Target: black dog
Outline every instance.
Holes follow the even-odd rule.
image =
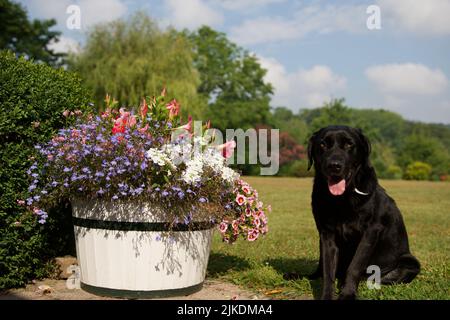
[[[401,214],[394,201],[378,183],[375,172],[369,161],[371,147],[368,140],[359,129],[342,126],[330,126],[317,131],[310,139],[308,147],[309,170],[314,162],[315,174],[312,196],[312,206],[315,222],[320,235],[320,256],[318,269],[311,277],[323,276],[323,286],[322,299],[333,299],[335,292],[335,279],[337,278],[341,288],[339,299],[355,299],[359,282],[367,273],[367,267],[371,265],[379,266],[381,273],[381,284],[407,283],[413,280],[420,270],[420,265],[417,259],[410,253],[407,233]]]

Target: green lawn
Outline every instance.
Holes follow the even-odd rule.
[[[318,257],[318,236],[311,212],[310,201],[312,186],[312,179],[247,177],[246,180],[259,191],[262,202],[272,205],[273,210],[269,217],[269,232],[266,237],[252,243],[241,240],[232,245],[222,243],[219,235],[215,233],[208,269],[207,277],[222,279],[259,292],[268,293],[275,299],[300,299],[320,296],[321,280],[310,281],[305,276],[316,268]],[[359,286],[359,299],[450,299],[450,183],[437,182],[381,181],[381,184],[396,201],[402,212],[407,228],[412,253],[420,260],[422,267],[420,275],[409,285],[384,286],[379,290],[369,290],[364,282]],[[290,280],[285,280],[283,276],[288,273],[299,275]]]

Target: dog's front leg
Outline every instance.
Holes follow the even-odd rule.
[[[365,272],[371,256],[378,240],[379,235],[382,229],[382,225],[375,225],[365,231],[360,242],[358,246],[355,254],[347,270],[344,285],[339,297],[342,300],[355,299],[358,286],[360,280],[362,276]]]
[[[339,251],[335,241],[335,236],[333,232],[322,231],[320,235],[320,240],[322,257],[323,277],[323,283],[322,300],[329,300],[333,299],[335,292],[335,281],[338,258]]]

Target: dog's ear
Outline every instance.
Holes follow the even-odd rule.
[[[314,162],[313,155],[313,150],[315,141],[319,131],[313,133],[309,140],[307,149],[308,161],[308,166],[307,170],[309,171],[311,168]]]
[[[371,152],[371,144],[368,138],[363,134],[362,130],[358,128],[359,129],[356,129],[359,139],[361,142],[363,153],[364,158],[368,164],[369,162],[369,156]]]

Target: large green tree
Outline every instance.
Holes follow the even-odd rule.
[[[267,71],[261,67],[256,57],[230,41],[224,33],[218,32],[206,26],[204,26],[194,32],[186,33],[191,42],[194,53],[194,64],[200,75],[201,82],[198,88],[198,93],[208,101],[208,109],[207,116],[211,118],[215,127],[220,129],[233,128],[250,128],[262,123],[267,123],[270,116],[270,96],[273,92],[272,86],[263,80]]]
[[[69,63],[70,68],[76,70],[94,92],[97,106],[102,106],[105,95],[109,93],[121,103],[136,107],[144,96],[158,94],[166,85],[169,96],[176,97],[179,101],[185,114],[189,113],[198,119],[201,115],[202,100],[197,93],[197,88],[200,83],[199,75],[193,65],[191,49],[185,37],[173,30],[161,31],[153,21],[143,13],[139,12],[127,20],[118,20],[105,24],[95,26],[88,36],[86,45],[80,54],[70,56]]]
[[[49,48],[49,44],[53,42],[57,42],[60,32],[50,30],[56,23],[55,19],[45,20],[34,20],[30,21],[25,10],[20,4],[7,0],[0,0],[0,49],[10,49],[18,55],[22,55],[40,62],[44,62],[54,66],[63,63],[64,54],[55,52]]]

